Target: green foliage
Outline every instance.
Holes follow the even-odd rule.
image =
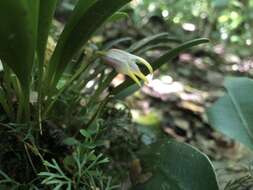
[[[8,75],[5,64],[9,65],[14,71],[18,78],[14,84],[12,84],[19,98],[19,110],[17,116],[17,121],[20,121],[24,113],[27,122],[29,119],[30,111],[29,101],[30,91],[36,90],[38,94],[37,104],[38,122],[46,118],[56,100],[86,69],[88,73],[90,68],[89,63],[97,60],[96,53],[87,57],[84,63],[82,58],[74,64],[80,68],[76,72],[74,71],[73,77],[68,80],[62,89],[57,89],[58,80],[59,80],[68,64],[69,64],[70,68],[75,68],[70,60],[80,53],[80,49],[103,22],[108,18],[121,6],[128,1],[122,1],[115,3],[110,3],[103,1],[96,2],[94,1],[79,1],[71,17],[59,39],[51,60],[46,68],[43,62],[45,54],[45,43],[47,40],[47,36],[50,25],[50,21],[55,5],[55,1],[49,2],[50,9],[45,9],[43,2],[40,8],[40,15],[38,22],[34,26],[34,31],[38,24],[38,60],[34,59],[32,55],[35,55],[35,46],[29,50],[29,55],[22,52],[20,56],[32,58],[29,63],[19,69],[19,60],[24,60],[22,59],[10,61],[3,53],[2,57],[6,75]],[[173,57],[186,48],[202,43],[207,41],[201,39],[182,46],[169,52],[159,59],[153,64],[156,69],[166,62],[169,57]],[[156,40],[166,40],[169,42],[175,39],[171,39],[165,34],[161,34],[146,39],[138,43],[134,46],[130,47],[130,51],[136,51],[153,43],[157,43]],[[113,74],[112,76],[103,82],[105,82],[94,95],[99,96],[109,84],[113,78]],[[23,24],[21,28],[23,35],[27,35],[28,31],[23,26],[27,24],[28,25],[36,21],[22,20]],[[29,84],[33,76],[36,76],[35,81],[36,88],[31,90]],[[37,60],[39,65],[37,74],[31,72],[37,70],[32,68],[33,62]],[[24,50],[29,47],[25,36],[21,36],[20,39],[26,47],[21,49]],[[8,52],[8,49],[4,50],[11,44],[8,42],[2,44],[2,52]],[[5,31],[5,27],[2,34],[3,39],[8,39],[9,31]],[[110,7],[104,11],[104,4]],[[121,91],[121,86],[114,91],[118,92]],[[90,17],[94,17],[96,22],[91,21]],[[6,20],[11,20],[6,13]],[[9,55],[12,59],[19,57]],[[20,52],[18,48],[14,48],[16,52]],[[19,80],[20,80],[22,87],[19,87]],[[25,77],[30,77],[25,80],[22,79]],[[122,85],[130,85],[127,82]],[[35,39],[33,39],[33,43],[36,44]],[[12,72],[10,69],[9,73],[11,76]],[[26,92],[23,96],[22,90]],[[21,70],[27,67],[26,71]],[[6,107],[6,112],[11,112],[7,109]],[[9,10],[13,7],[9,6]],[[101,11],[101,15],[97,13]],[[96,68],[102,67],[101,65]],[[38,12],[33,14],[38,14]]]
[[[53,85],[48,87],[53,87],[58,81],[61,75],[65,69],[68,63],[70,63],[74,56],[79,52],[81,47],[88,41],[91,36],[106,19],[110,18],[110,16],[125,4],[129,2],[129,0],[120,0],[116,2],[114,1],[98,1],[90,0],[88,1],[79,1],[68,22],[60,38],[55,51],[52,57],[48,71],[48,75],[47,75],[49,83]]]
[[[252,187],[253,181],[252,175],[248,175],[241,177],[235,180],[228,182],[229,183],[225,186],[224,190],[241,190],[246,189]]]
[[[37,51],[39,61],[40,69],[43,69],[44,58],[47,44],[47,41],[51,24],[53,17],[54,12],[56,7],[57,0],[51,0],[47,1],[40,1],[39,10],[38,32]]]
[[[0,4],[0,14],[2,25],[0,29],[0,58],[6,66],[10,67],[17,76],[22,87],[18,93],[20,102],[25,113],[25,117],[28,118],[29,116],[29,97],[30,89],[31,73],[34,61],[36,46],[37,33],[38,21],[37,23],[38,15],[38,6],[39,1],[37,0],[30,2],[23,0],[17,2],[14,0],[8,1],[2,1]]]
[[[3,62],[5,69],[8,65],[17,76],[19,81],[22,85],[21,92],[15,92],[19,95],[20,111],[19,118],[23,117],[21,112],[25,112],[26,121],[29,120],[29,100],[32,77],[34,76],[33,71],[34,62],[39,63],[38,72],[38,79],[37,88],[39,95],[39,100],[38,104],[41,105],[45,98],[50,96],[56,87],[57,83],[66,67],[70,63],[72,58],[77,55],[81,48],[104,21],[110,17],[115,11],[128,2],[129,1],[125,0],[109,3],[106,1],[79,1],[69,21],[60,37],[54,54],[48,68],[45,70],[44,59],[47,41],[51,20],[55,9],[56,1],[41,2],[37,0],[31,3],[25,0],[18,2],[10,1],[1,3],[1,19],[3,24],[0,30],[0,39],[1,43],[0,52],[0,57]],[[42,89],[42,86],[47,86],[47,88]],[[109,6],[105,10],[104,6]],[[94,18],[95,22],[91,22]],[[34,56],[37,52],[37,57]],[[43,76],[46,76],[45,81]],[[8,14],[12,12],[15,14]],[[47,85],[53,83],[53,85]],[[39,109],[43,109],[41,106]]]
[[[111,16],[108,20],[108,22],[114,22],[125,19],[126,18],[128,18],[128,14],[124,12],[117,12]]]
[[[90,66],[90,63],[97,61],[98,57],[94,48],[91,53],[80,53],[84,46],[95,31],[121,7],[129,1],[123,0],[115,2],[101,1],[79,1],[76,6],[63,31],[59,38],[51,59],[47,65],[44,64],[45,58],[46,45],[52,17],[55,9],[56,3],[54,0],[46,2],[35,1],[31,4],[24,0],[17,4],[10,1],[2,3],[1,7],[4,11],[1,11],[3,22],[6,27],[0,28],[1,40],[0,57],[3,62],[6,82],[5,83],[10,87],[5,90],[8,92],[2,94],[2,97],[7,96],[14,90],[17,95],[19,101],[18,106],[17,121],[20,122],[21,118],[25,118],[26,123],[30,120],[30,94],[34,92],[39,97],[34,103],[38,105],[35,110],[38,113],[36,118],[38,123],[47,118],[54,104],[61,94],[65,92],[70,86],[75,81],[85,72],[88,72],[95,67]],[[129,50],[134,52],[147,47],[153,44],[155,45],[159,40],[167,42],[178,41],[170,38],[165,34],[160,34],[145,39],[129,48]],[[173,57],[186,48],[205,42],[207,40],[197,40],[196,42],[185,44],[177,49],[171,51],[163,56],[162,58],[155,61],[153,65],[156,69],[166,62],[169,57]],[[101,86],[94,95],[93,99],[96,99],[109,85],[114,75],[112,75],[108,78],[101,78]],[[61,89],[58,88],[58,82],[63,76],[66,67],[72,75],[65,83]],[[11,106],[3,105],[8,114]],[[8,40],[11,34],[15,34],[13,39]],[[96,69],[104,67],[101,65],[97,65]],[[7,14],[11,11],[18,15]],[[76,61],[72,61],[74,57],[79,59]],[[22,15],[22,12],[28,12],[30,13]],[[18,77],[13,80],[13,74]],[[94,76],[88,80],[94,79],[98,76]],[[121,91],[121,87],[116,90],[116,92]],[[33,11],[29,12],[28,8],[32,8]],[[19,20],[13,19],[17,16]],[[129,85],[127,81],[125,84]]]
[[[253,92],[253,80],[246,78],[236,78],[227,78],[225,82],[225,87],[227,91],[227,94],[216,102],[208,111],[209,121],[213,127],[222,132],[230,137],[235,139],[246,145],[246,146],[253,149],[253,130],[252,128],[253,124],[253,120],[252,116],[253,112],[253,103],[251,95]]]
[[[252,32],[252,18],[253,1],[251,0],[242,1],[238,0],[204,0],[200,1],[196,0],[169,0],[165,1],[161,0],[154,1],[150,0],[143,0],[138,5],[133,7],[135,12],[134,17],[136,22],[139,23],[153,17],[153,16],[157,16],[166,21],[166,25],[169,31],[175,36],[179,37],[180,39],[184,39],[190,36],[198,37],[203,36],[208,38],[212,41],[224,44],[232,51],[237,54],[245,56],[250,56],[250,52],[248,48],[252,42],[253,33]],[[183,26],[186,22],[192,24],[196,27],[194,31],[186,31]],[[139,12],[146,13],[140,16]],[[142,27],[142,25],[138,23],[138,26]]]
[[[0,188],[3,189],[8,189],[12,190],[23,189],[35,190],[39,190],[39,188],[35,185],[31,183],[32,184],[27,184],[25,185],[18,182],[13,179],[6,174],[2,171],[0,169],[0,178],[1,176],[0,184]]]
[[[24,145],[26,156],[34,172],[43,179],[40,185],[44,185],[54,190],[65,188],[69,189],[85,189],[96,188],[108,190],[114,188],[109,177],[105,177],[101,169],[102,165],[107,163],[108,159],[101,154],[96,154],[97,143],[96,138],[99,132],[97,126],[107,105],[110,100],[119,98],[121,93],[134,86],[132,81],[128,79],[120,85],[108,91],[110,84],[116,75],[115,71],[102,64],[101,58],[111,46],[107,44],[107,49],[101,49],[90,40],[94,33],[107,21],[122,19],[126,14],[117,11],[131,0],[79,0],[76,5],[56,43],[56,47],[51,49],[53,55],[46,57],[50,29],[57,2],[56,0],[9,0],[0,2],[0,58],[3,65],[3,79],[0,90],[0,103],[8,118],[3,122],[17,124],[14,131],[17,139]],[[142,55],[150,49],[158,49],[162,47],[166,49],[165,54],[152,62],[153,69],[157,69],[186,49],[209,41],[201,38],[186,42],[173,49],[170,43],[178,44],[182,41],[171,37],[166,33],[161,33],[144,39],[130,46],[128,52]],[[58,128],[46,121],[54,118],[67,121],[61,125],[71,124],[75,128],[71,129],[67,126],[68,136],[73,136],[65,142],[56,142],[62,145],[73,145],[73,151],[71,155],[65,156],[63,164],[52,151],[39,147],[46,128],[53,130],[50,135],[56,138]],[[182,149],[183,155],[201,162],[206,169],[206,175],[211,178],[206,182],[210,183],[210,187],[216,188],[214,175],[207,159],[201,154],[192,148],[180,146],[174,143],[165,145],[173,152],[177,149]],[[23,186],[3,173],[0,173],[3,179],[0,183],[12,183],[15,187]],[[43,161],[44,165],[37,168],[33,165],[33,160]],[[178,157],[183,156],[176,151],[171,163],[175,164]],[[195,181],[194,188],[202,187],[202,182]],[[181,160],[180,164],[190,167],[191,163]],[[178,175],[178,180],[185,180],[185,175]],[[141,67],[142,73],[147,74],[147,70]],[[198,176],[192,175],[192,179],[197,181]],[[128,91],[123,98],[132,95]],[[151,161],[156,165],[157,158]],[[30,189],[38,189],[32,185]],[[49,154],[51,159],[46,158]],[[81,101],[86,102],[81,105]],[[23,130],[28,133],[23,134]],[[85,138],[85,141],[79,140]]]
[[[76,147],[72,155],[66,156],[61,167],[54,159],[51,162],[45,161],[44,164],[48,171],[44,172],[40,172],[38,175],[42,177],[43,180],[42,183],[50,187],[54,190],[65,188],[69,190],[97,188],[107,190],[115,189],[116,186],[113,186],[111,182],[111,177],[107,177],[102,173],[101,167],[109,162],[109,160],[101,154],[96,154],[94,149],[97,147],[96,142],[94,138],[99,132],[96,130],[84,130],[83,128],[80,132],[84,140],[79,141],[73,138],[69,138],[65,140],[65,142]]]
[[[101,156],[103,154],[95,155],[93,150],[84,154],[84,150],[77,148],[73,155],[66,158],[64,162],[65,169],[68,169],[68,172],[64,172],[60,167],[58,163],[53,159],[51,163],[46,161],[45,161],[44,165],[49,169],[49,172],[42,172],[37,174],[43,178],[42,184],[49,186],[54,190],[65,188],[68,190],[80,189],[101,188],[99,189],[109,190],[114,189],[111,183],[111,178],[108,179],[103,176],[102,172],[98,170],[99,166],[108,162],[109,161]],[[71,176],[68,175],[71,173]]]
[[[37,33],[37,29],[38,21],[37,23],[38,13],[38,0],[30,2],[26,0],[17,1],[13,0],[9,1],[1,1],[0,5],[1,11],[0,10],[1,21],[2,25],[0,29],[0,39],[1,43],[0,52],[0,57],[3,62],[13,69],[13,70],[18,77],[23,88],[28,91],[31,78],[31,72],[34,60],[36,45]]]
[[[194,148],[188,145],[183,144],[171,141],[166,140],[164,141],[155,143],[146,148],[146,150],[142,150],[140,154],[146,168],[146,173],[150,172],[152,177],[143,184],[139,185],[134,189],[142,190],[140,189],[151,190],[155,189],[164,190],[170,189],[177,190],[204,190],[202,189],[211,190],[219,190],[214,170],[209,160],[205,155]]]

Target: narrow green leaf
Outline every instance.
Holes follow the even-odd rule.
[[[0,57],[4,64],[8,64],[18,77],[24,89],[28,90],[30,81],[32,68],[33,64],[37,38],[37,25],[39,2],[38,0],[2,0],[0,3],[0,23],[1,21],[0,30]]]
[[[128,18],[128,14],[124,12],[119,12],[121,11],[117,12],[111,16],[108,20],[108,22],[114,22],[124,19]]]
[[[174,38],[170,38],[168,33],[161,33],[151,36],[147,37],[132,45],[128,50],[130,52],[134,52],[138,51],[143,48],[147,46],[152,44],[156,44],[160,42],[162,39],[162,41],[166,41],[170,40],[178,42],[178,40]]]
[[[125,88],[118,92],[115,97],[118,99],[122,100],[123,99],[133,94],[140,89],[139,85],[138,85],[134,83],[130,85],[125,87]],[[118,87],[115,89],[116,90]]]
[[[131,0],[88,0],[82,1],[84,0],[79,0],[79,1],[75,9],[60,38],[55,51],[51,60],[49,69],[48,73],[48,77],[49,81],[51,80],[50,84],[55,85],[58,81],[61,75],[65,69],[68,63],[70,63],[72,59],[79,51],[97,29],[109,18],[119,9]]]
[[[133,38],[129,37],[123,37],[125,38],[120,38],[112,41],[107,44],[104,46],[103,50],[107,50],[113,48],[115,46],[125,42],[129,42],[133,41]]]
[[[235,139],[252,149],[253,149],[253,101],[252,97],[253,91],[253,80],[246,78],[240,78],[230,77],[226,79],[225,84],[228,93],[223,97],[218,100],[207,112],[209,121],[213,127],[230,137]]]
[[[39,58],[40,64],[43,64],[44,60],[45,51],[48,37],[49,32],[52,21],[56,6],[57,2],[57,0],[40,0],[39,11],[39,17],[38,34],[38,38],[37,45],[38,49],[37,53]]]
[[[165,141],[158,142],[149,146],[145,150],[141,152],[140,156],[143,166],[145,173],[151,173],[152,175],[150,179],[143,184],[138,185],[132,190],[170,190],[219,190],[218,186],[215,173],[211,163],[207,156],[202,153],[193,147],[192,146],[177,142],[164,140]]]
[[[174,58],[180,53],[185,50],[197,45],[210,42],[209,41],[209,40],[205,38],[199,38],[201,39],[197,39],[190,41],[189,41],[169,51],[159,58],[152,63],[151,64],[153,68],[153,70],[155,70],[159,68],[164,64],[170,61]],[[112,91],[112,95],[115,95],[116,98],[124,98],[130,95],[140,88],[133,81],[129,79],[127,80],[117,87]],[[144,68],[143,72],[146,74],[148,74],[149,73],[147,69],[146,71]],[[135,91],[132,89],[136,89]],[[132,87],[135,86],[137,87]]]
[[[138,51],[138,54],[143,54],[148,51],[155,50],[156,48],[156,50],[160,49],[161,50],[165,50],[172,49],[171,45],[170,45],[166,43],[158,43],[154,45],[150,45]]]
[[[152,66],[154,70],[158,69],[159,68],[165,63],[179,55],[181,52],[185,51],[185,50],[190,48],[201,44],[208,43],[209,41],[208,39],[204,38],[199,38],[201,39],[197,39],[186,42],[173,49],[169,51],[159,58],[152,63]],[[147,71],[146,72],[147,74]]]

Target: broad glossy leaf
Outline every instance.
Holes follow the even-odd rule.
[[[53,84],[57,83],[61,75],[65,69],[68,63],[70,63],[72,59],[79,51],[97,29],[120,8],[131,0],[84,0],[79,0],[79,1],[62,34],[60,38],[50,64],[48,78],[51,79]]]
[[[227,135],[232,138],[236,139],[250,148],[253,149],[253,100],[252,96],[253,92],[253,80],[246,78],[241,78],[231,77],[226,79],[225,84],[227,90],[227,94],[223,97],[218,100],[208,111],[208,115],[209,121],[213,127]]]
[[[49,32],[53,17],[55,9],[56,9],[57,0],[40,0],[39,11],[39,16],[38,35],[38,43],[37,41],[38,52],[37,52],[40,62],[40,64],[43,64],[44,60],[44,56],[47,42]]]
[[[144,174],[149,172],[153,175],[150,179],[143,184],[137,186],[132,190],[219,190],[218,186],[215,173],[211,163],[209,159],[202,153],[196,149],[191,146],[185,144],[172,141],[165,140],[154,144],[150,146],[140,154],[143,160],[143,164]]]
[[[24,89],[28,91],[31,75],[32,68],[33,64],[37,38],[37,22],[38,16],[39,0],[0,0],[0,22],[1,20],[0,29],[0,59],[12,69],[18,77]]]
[[[201,39],[197,39],[190,41],[189,41],[169,51],[159,58],[152,63],[151,64],[153,68],[153,70],[155,70],[159,68],[166,63],[170,61],[174,58],[180,53],[185,50],[197,45],[210,42],[209,41],[209,40],[205,38],[199,38]],[[120,85],[113,90],[112,93],[116,98],[120,97],[121,99],[126,97],[130,95],[139,89],[137,84],[135,84],[132,80],[128,79]],[[143,69],[145,70],[142,71],[146,74],[148,74],[148,70]],[[132,87],[132,86],[136,86],[137,87]],[[135,91],[133,90],[136,89]]]

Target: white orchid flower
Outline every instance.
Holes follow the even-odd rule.
[[[146,66],[150,73],[153,73],[153,70],[150,64],[144,59],[135,55],[129,53],[125,51],[117,49],[112,49],[105,53],[105,54],[103,57],[104,62],[111,66],[119,73],[121,73],[127,75],[131,78],[140,86],[141,86],[141,84],[140,79],[146,82],[148,81],[145,75],[142,73],[137,64],[141,64]]]

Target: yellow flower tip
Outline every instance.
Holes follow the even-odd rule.
[[[146,83],[148,83],[148,81],[146,77],[143,73],[139,72],[135,74],[137,75],[135,76],[137,76],[141,79]]]
[[[140,81],[139,80],[134,74],[130,72],[129,74],[128,72],[128,75],[131,79],[135,81],[135,83],[137,83],[140,88],[142,86]]]
[[[146,66],[150,73],[151,74],[153,74],[153,69],[151,65],[149,64],[151,63],[149,63],[144,59],[140,57],[138,57],[139,62],[144,65]]]

